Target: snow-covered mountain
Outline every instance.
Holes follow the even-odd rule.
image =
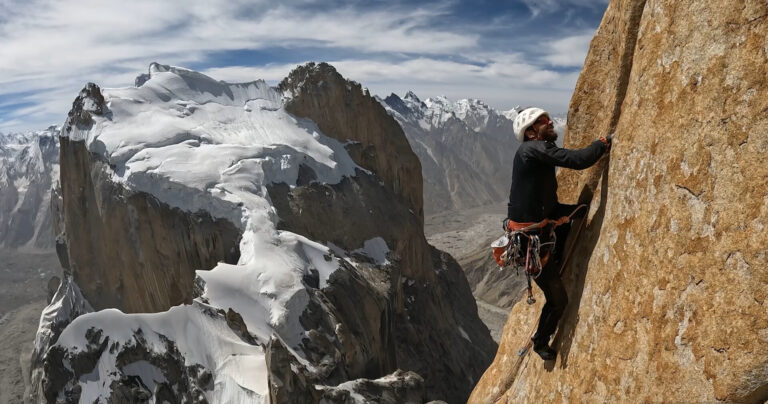
[[[424,237],[420,166],[399,126],[359,84],[343,79],[331,66],[310,64],[296,68],[276,89],[261,81],[231,85],[186,69],[154,64],[134,87],[107,90],[89,83],[76,99],[61,132],[61,216],[54,218],[66,250],[66,277],[41,321],[33,364],[32,388],[38,399],[89,402],[324,402],[363,403],[385,398],[391,402],[465,401],[496,349],[488,331],[477,316],[477,308],[461,269],[451,257],[429,246]]]
[[[50,192],[53,179],[58,178],[59,166],[58,162],[59,154],[57,137],[60,130],[54,126],[42,131],[23,133],[0,134],[0,247],[7,248],[38,249],[51,249],[54,245],[54,241],[51,218]]]
[[[425,213],[432,214],[447,210],[468,208],[495,203],[502,205],[508,196],[512,159],[519,144],[514,138],[513,121],[517,114],[515,110],[499,112],[478,99],[464,99],[453,102],[443,96],[422,100],[411,91],[402,98],[395,94],[379,100],[404,129],[406,136],[421,162],[424,181]],[[563,118],[553,117],[557,131],[562,135],[565,122]]]

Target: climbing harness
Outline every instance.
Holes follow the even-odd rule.
[[[543,268],[547,263],[556,245],[556,236],[555,231],[556,227],[570,222],[572,217],[580,208],[586,208],[586,205],[580,205],[569,215],[556,220],[548,219],[535,223],[520,223],[509,220],[505,220],[504,226],[505,234],[491,244],[493,254],[500,271],[510,267],[518,274],[522,270],[526,277],[527,283],[527,297],[526,301],[529,305],[537,302],[533,296],[531,280],[539,277]]]

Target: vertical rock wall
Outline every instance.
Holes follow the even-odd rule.
[[[357,163],[376,175],[360,172],[336,185],[316,184],[309,180],[292,189],[283,183],[269,186],[270,198],[280,218],[279,227],[351,251],[362,248],[365,241],[379,236],[390,247],[396,260],[386,270],[340,269],[333,275],[330,287],[311,292],[311,305],[302,320],[316,338],[308,345],[317,357],[338,358],[332,361],[325,359],[328,374],[325,383],[331,386],[347,378],[376,378],[399,369],[417,372],[424,380],[425,395],[429,400],[442,399],[452,403],[465,401],[472,387],[490,361],[495,345],[485,325],[480,321],[470,287],[461,269],[452,257],[430,246],[426,241],[423,230],[422,187],[421,167],[398,124],[374,98],[364,93],[359,84],[346,80],[328,64],[308,65],[297,67],[280,86],[294,95],[285,107],[294,115],[312,119],[324,133],[347,142],[347,148]],[[287,402],[312,402],[302,384],[312,384],[315,375],[283,372],[288,366],[281,358],[279,343],[269,348],[272,385],[287,386],[274,389],[272,396]],[[335,336],[322,344],[324,334]],[[334,308],[325,314],[319,307]],[[305,172],[306,179],[314,175]]]
[[[64,267],[68,269],[87,300],[96,309],[117,308],[125,312],[159,312],[182,303],[190,303],[193,296],[194,271],[210,269],[220,261],[236,263],[239,256],[240,229],[225,220],[215,219],[205,212],[189,213],[170,207],[148,194],[128,191],[111,179],[109,166],[88,150],[84,142],[60,137],[61,203],[54,199],[54,209],[61,212],[55,226],[60,244],[57,248]],[[75,102],[65,127],[89,125],[91,112],[82,109],[82,94]],[[90,92],[98,99],[101,91],[94,84],[84,89]]]
[[[560,352],[555,363],[545,363],[533,355],[518,362],[516,352],[524,343],[541,306],[513,308],[496,358],[473,393],[470,402],[607,401],[715,401],[755,402],[768,399],[768,261],[765,250],[768,243],[768,169],[761,163],[768,150],[768,39],[768,3],[762,1],[624,0],[611,2],[592,45],[571,103],[565,147],[580,147],[592,139],[616,131],[612,155],[587,172],[560,172],[560,199],[565,202],[591,202],[590,214],[566,279],[571,302],[552,345]]]
[[[343,142],[350,142],[347,149],[357,164],[373,172],[397,195],[401,196],[423,223],[423,201],[421,167],[419,160],[411,148],[400,126],[367,91],[363,92],[359,83],[345,80],[332,66],[324,63],[316,65],[312,63],[295,69],[278,85],[281,91],[294,93],[294,97],[286,105],[286,110],[298,117],[311,118],[323,132]]]

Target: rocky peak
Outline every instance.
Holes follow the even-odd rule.
[[[295,68],[277,87],[291,96],[285,106],[286,110],[295,115],[312,119],[322,131],[341,141],[349,143],[347,149],[355,162],[362,167],[373,171],[394,193],[403,197],[417,216],[423,221],[423,203],[421,173],[421,166],[397,123],[384,109],[381,104],[356,82],[346,80],[328,63],[309,64]],[[399,133],[399,136],[391,136],[390,133]],[[398,156],[397,160],[390,157]]]
[[[379,102],[386,104],[402,117],[406,119],[410,118],[413,112],[406,103],[405,101],[395,94],[392,93],[384,99]]]
[[[421,104],[422,102],[418,96],[412,91],[409,90],[405,95],[404,98],[405,100],[410,101],[416,104]]]
[[[456,261],[428,245],[423,233],[420,166],[396,121],[357,83],[344,79],[328,64],[310,64],[298,67],[275,89],[260,81],[238,84],[221,83],[186,69],[151,65],[148,79],[137,87],[99,90],[110,109],[91,114],[85,98],[100,98],[87,88],[75,105],[70,136],[61,138],[61,214],[56,225],[65,245],[70,286],[95,310],[57,323],[57,330],[37,352],[43,352],[34,391],[48,400],[210,402],[343,402],[352,395],[390,395],[395,399],[464,401],[495,348],[488,331],[479,320],[469,287]],[[48,314],[58,319],[61,307],[49,307]],[[98,373],[101,383],[85,383]]]
[[[460,99],[455,104],[456,116],[476,131],[481,132],[485,131],[497,135],[501,132],[505,132],[503,135],[507,135],[512,132],[507,132],[511,128],[511,123],[505,116],[500,114],[495,110],[480,100],[474,99]]]
[[[4,134],[0,132],[0,146],[11,144],[23,144],[28,142],[31,137],[31,132],[30,134],[18,133],[10,133]]]
[[[461,99],[455,102],[455,109],[459,117],[463,119],[468,113],[473,113],[481,115],[487,115],[496,112],[481,100],[477,99]]]
[[[502,115],[503,115],[508,119],[514,121],[518,114],[518,108],[520,107],[516,107],[514,108],[506,111],[502,111]]]
[[[65,122],[62,136],[68,136],[73,129],[87,129],[93,122],[92,115],[103,115],[107,108],[103,95],[101,93],[99,86],[93,83],[87,83],[73,102],[72,107]]]
[[[446,110],[446,111],[453,110],[453,104],[445,95],[439,95],[434,97],[430,97],[425,100],[425,104],[430,108],[438,108]]]
[[[445,96],[429,97],[423,102],[426,109],[424,113],[426,119],[432,127],[441,127],[452,120],[457,120],[457,118],[451,101]]]

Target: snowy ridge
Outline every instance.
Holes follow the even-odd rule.
[[[295,184],[299,164],[305,164],[316,172],[319,182],[338,183],[344,175],[353,175],[356,167],[340,142],[321,134],[312,121],[293,118],[282,109],[281,94],[262,81],[239,84],[228,84],[187,69],[151,64],[148,80],[138,88],[104,89],[103,94],[110,113],[107,119],[99,117],[89,131],[75,129],[62,135],[74,140],[85,140],[91,152],[101,154],[114,168],[114,180],[133,190],[150,193],[169,205],[190,211],[204,210],[216,217],[229,219],[235,225],[242,226],[246,219],[241,216],[245,211],[264,210],[260,200],[266,194],[265,185],[271,182]]]
[[[0,147],[11,147],[16,148],[25,146],[31,144],[41,137],[53,137],[59,134],[61,128],[55,125],[52,125],[44,130],[34,131],[19,133],[4,133],[0,132]]]
[[[506,118],[510,120],[514,120],[517,117],[518,113],[517,108],[518,110],[519,106],[512,109],[505,111],[502,112],[502,115],[506,117]]]
[[[60,131],[60,127],[52,126],[45,130],[36,132],[0,134],[0,176],[6,179],[14,173],[22,174],[26,176],[33,175],[44,175],[46,170],[45,165],[46,161],[41,148],[40,142],[54,141]],[[49,163],[55,163],[53,160]]]
[[[60,129],[52,126],[42,131],[20,133],[0,134],[0,246],[15,248],[52,248],[52,235],[49,222],[50,216],[50,187],[52,180],[57,179],[59,173],[57,137]]]
[[[56,292],[48,306],[42,312],[36,336],[35,346],[40,347],[49,345],[46,341],[58,339],[58,334],[61,330],[62,325],[70,323],[74,319],[83,314],[93,312],[92,307],[82,295],[78,287],[72,280],[70,276],[66,275],[60,284]]]
[[[463,122],[476,132],[481,132],[487,129],[490,124],[494,124],[493,120],[498,118],[513,120],[516,115],[512,116],[497,111],[478,99],[463,99],[453,102],[443,95],[421,101],[415,93],[408,91],[403,99],[393,94],[383,100],[379,98],[380,103],[393,115],[399,120],[413,123],[425,130],[432,130],[442,127],[452,119],[458,120]]]
[[[314,170],[318,182],[335,184],[359,169],[341,143],[321,133],[313,121],[291,117],[283,108],[282,94],[262,81],[238,84],[224,83],[188,69],[152,64],[148,74],[137,80],[138,87],[102,90],[108,111],[93,116],[93,125],[88,129],[73,127],[61,134],[73,140],[84,141],[91,152],[99,154],[113,167],[112,178],[130,190],[149,193],[168,205],[190,211],[205,210],[215,217],[227,219],[241,229],[240,259],[237,265],[219,264],[209,271],[198,271],[197,275],[204,283],[204,294],[192,305],[175,307],[166,312],[150,314],[125,314],[115,309],[82,315],[66,328],[56,345],[72,352],[86,349],[87,342],[82,338],[90,327],[101,329],[119,344],[129,344],[138,329],[159,352],[165,349],[157,338],[162,335],[174,341],[188,362],[198,363],[215,374],[214,390],[205,392],[211,402],[267,401],[267,378],[263,347],[275,333],[301,358],[299,343],[304,332],[298,319],[309,299],[301,278],[316,269],[322,287],[339,264],[339,259],[328,247],[293,233],[276,229],[277,218],[268,196],[266,185],[281,182],[295,186],[301,164]],[[246,343],[231,331],[221,319],[204,312],[217,309],[237,311],[257,345]],[[374,239],[358,252],[371,255],[375,261],[385,265],[388,249],[383,240]],[[103,383],[83,385],[83,396],[92,401],[107,394]],[[106,350],[99,360],[108,370],[114,368],[114,355]],[[94,108],[95,99],[84,103],[85,109]],[[142,379],[146,385],[155,382]]]
[[[379,101],[402,127],[411,146],[421,161],[424,184],[425,211],[433,213],[454,209],[462,209],[497,203],[501,204],[507,198],[506,191],[511,170],[511,158],[519,145],[513,133],[513,123],[517,113],[516,108],[506,111],[498,111],[478,99],[462,99],[454,102],[443,96],[428,98],[423,101],[410,90],[402,99],[394,93]],[[561,146],[566,122],[564,118],[552,116],[556,132],[560,135],[556,143]]]
[[[401,121],[405,121],[417,124],[425,130],[432,130],[442,127],[452,118],[462,121],[475,132],[483,132],[490,129],[495,125],[499,126],[498,120],[509,121],[514,121],[518,113],[519,106],[506,111],[499,111],[489,106],[481,100],[472,98],[460,99],[454,102],[444,96],[430,97],[423,101],[413,92],[409,91],[401,98],[393,94],[384,99],[378,98],[380,102],[389,112]],[[562,136],[565,128],[566,118],[555,115],[551,115],[555,125],[555,130]]]
[[[0,133],[0,146],[16,146],[28,144],[34,138],[35,134],[31,132],[27,133],[7,133],[9,134]]]
[[[66,328],[57,341],[58,346],[67,347],[72,352],[87,351],[83,337],[89,328],[95,328],[108,337],[111,344],[116,344],[124,349],[140,343],[158,356],[167,354],[168,348],[162,337],[170,339],[188,364],[198,364],[212,371],[215,388],[227,389],[237,385],[248,393],[252,392],[262,397],[268,396],[266,363],[262,360],[263,350],[260,346],[247,343],[231,329],[223,319],[206,314],[207,306],[195,301],[192,305],[172,307],[168,312],[149,314],[125,314],[116,309],[108,309],[79,316]],[[106,390],[112,382],[120,379],[117,363],[117,355],[104,352],[101,357],[95,374],[82,377],[80,384],[82,388],[81,402],[95,402],[108,396]],[[147,386],[152,386],[159,381],[157,375],[145,371],[137,374]],[[133,374],[131,366],[145,360],[128,364],[121,369],[124,374]],[[209,402],[219,402],[212,395]]]

